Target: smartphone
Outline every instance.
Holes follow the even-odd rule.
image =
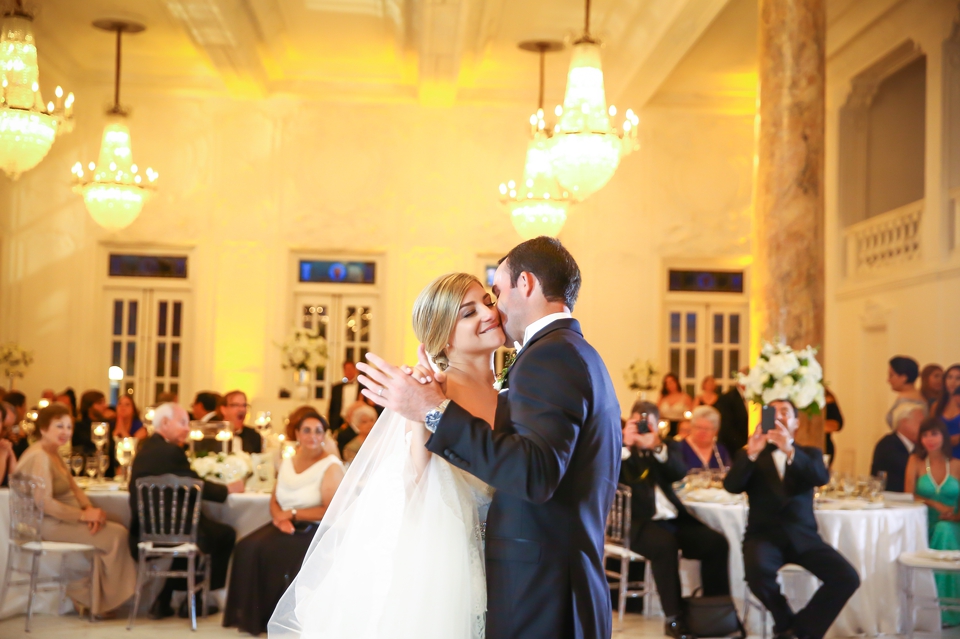
[[[761,432],[766,433],[776,429],[776,410],[773,406],[762,406],[761,417]]]
[[[646,434],[650,432],[649,426],[648,413],[641,413],[639,421],[637,423],[637,430],[638,434]]]

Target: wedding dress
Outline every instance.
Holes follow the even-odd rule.
[[[432,453],[419,479],[412,461],[407,419],[385,410],[349,468],[322,521],[299,572],[278,605],[268,627],[270,637],[301,637],[305,639],[484,639],[486,592],[482,532],[493,489]]]

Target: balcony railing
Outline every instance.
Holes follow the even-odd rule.
[[[846,245],[847,277],[873,273],[919,260],[921,247],[920,242],[921,223],[924,201],[920,200],[853,225],[845,229]]]

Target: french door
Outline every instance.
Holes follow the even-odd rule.
[[[155,405],[160,394],[166,392],[178,394],[184,386],[185,374],[188,369],[185,360],[189,353],[188,314],[190,303],[189,292],[146,288],[111,288],[107,290],[110,344],[109,348],[111,365],[122,368],[123,378],[119,381],[121,393],[131,396],[140,407]]]
[[[311,371],[311,399],[328,401],[331,385],[341,382],[341,372],[345,361],[362,362],[367,353],[378,348],[379,344],[375,341],[379,334],[380,322],[377,297],[373,295],[314,293],[303,293],[296,296],[297,323],[302,327],[315,332],[327,340],[328,352],[327,366]]]
[[[666,348],[665,358],[667,369],[678,377],[684,390],[693,398],[699,393],[702,380],[708,375],[714,376],[720,393],[736,384],[737,371],[747,362],[748,348],[748,332],[747,328],[748,308],[746,304],[698,303],[668,304],[666,315]]]

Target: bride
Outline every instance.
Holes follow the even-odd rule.
[[[270,637],[354,639],[483,639],[485,625],[486,587],[481,533],[493,489],[426,450],[424,445],[430,434],[422,423],[414,423],[388,410],[383,413],[347,472],[322,521],[299,573],[281,600],[269,624]],[[496,305],[475,276],[456,272],[436,279],[419,294],[413,310],[413,330],[433,364],[447,374],[446,395],[471,413],[493,424],[497,401],[491,355],[505,342]]]

